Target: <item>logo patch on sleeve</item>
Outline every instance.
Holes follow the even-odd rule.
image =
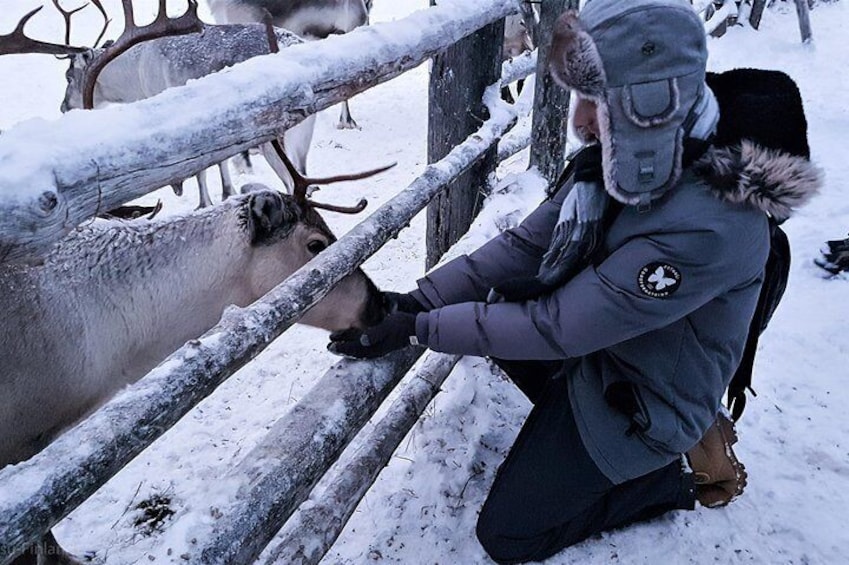
[[[666,298],[675,292],[680,286],[682,278],[679,270],[669,264],[657,262],[653,262],[645,266],[639,271],[638,278],[638,283],[639,287],[643,293],[649,296],[657,298]]]

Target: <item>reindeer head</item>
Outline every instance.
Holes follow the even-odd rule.
[[[252,286],[259,297],[337,240],[317,210],[322,209],[340,213],[355,214],[365,209],[367,203],[363,198],[356,206],[346,207],[314,202],[307,197],[307,186],[369,178],[395,165],[358,173],[321,178],[304,177],[291,163],[277,140],[273,140],[272,144],[295,182],[292,196],[275,192],[260,184],[252,184],[241,189],[251,193],[244,209],[244,224],[257,260],[253,261]],[[302,323],[334,331],[352,328],[364,328],[380,322],[388,313],[382,294],[361,269],[357,269],[338,283],[330,293],[301,319]]]
[[[242,189],[252,190],[240,208],[242,223],[252,249],[245,275],[253,298],[259,298],[336,241],[336,237],[319,214],[308,202],[274,191],[263,185],[255,184]],[[352,328],[364,328],[380,322],[387,313],[382,294],[361,269],[357,269],[337,284],[334,289],[301,319],[301,323],[334,331]]]
[[[71,109],[83,108],[90,109],[94,107],[94,94],[96,87],[97,78],[107,64],[137,44],[156,38],[187,34],[201,31],[204,25],[197,15],[198,3],[194,0],[188,0],[188,10],[178,18],[168,18],[166,11],[166,0],[159,0],[159,11],[153,22],[142,27],[135,23],[132,0],[122,0],[125,24],[123,32],[116,40],[107,42],[100,48],[96,47],[104,35],[109,24],[111,22],[100,0],[91,0],[101,13],[104,19],[104,24],[99,36],[95,42],[95,47],[80,50],[71,56],[69,68],[65,75],[67,83],[64,100],[60,108],[63,113]],[[69,12],[62,10],[57,0],[53,0],[54,4],[62,13],[66,21],[66,43],[70,34],[70,15],[79,9]]]
[[[65,77],[67,84],[63,101],[60,107],[61,112],[64,113],[74,109],[80,109],[84,108],[83,99],[83,85],[85,81],[85,74],[92,60],[96,59],[97,53],[97,49],[92,48],[70,56],[69,59],[69,67],[65,73]]]

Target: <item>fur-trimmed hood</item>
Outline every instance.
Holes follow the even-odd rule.
[[[749,140],[743,140],[740,144],[724,147],[711,147],[700,160],[694,164],[694,170],[708,182],[717,196],[730,202],[748,204],[767,213],[780,223],[786,220],[801,206],[805,204],[818,193],[823,183],[822,170],[804,157],[794,155],[775,149],[766,148]]]

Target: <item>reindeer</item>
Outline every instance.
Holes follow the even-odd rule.
[[[186,84],[189,80],[199,78],[246,60],[270,52],[268,29],[256,24],[224,25],[201,24],[201,32],[187,35],[159,36],[168,33],[171,26],[161,17],[151,25],[156,27],[148,31],[148,38],[117,53],[115,45],[121,45],[121,38],[114,44],[105,48],[93,48],[70,56],[70,64],[66,74],[67,85],[61,111],[90,107],[96,108],[111,103],[127,103],[153,96],[168,88]],[[308,116],[305,120],[283,133],[285,151],[298,170],[304,173],[315,124],[315,116]],[[272,168],[291,190],[293,181],[286,168],[268,144],[260,148]],[[302,39],[285,30],[277,29],[272,31],[277,48],[302,43]],[[219,165],[223,200],[234,194],[226,161]],[[197,175],[200,209],[211,204],[204,170]],[[132,6],[129,0],[123,0],[125,13],[131,22],[122,35],[138,33],[138,29],[132,21]],[[176,194],[181,194],[181,185],[174,185]]]
[[[208,0],[208,4],[216,23],[250,23],[262,21],[266,14],[270,14],[274,26],[288,30],[307,40],[323,39],[331,35],[345,33],[368,23],[372,0]],[[337,129],[355,129],[359,127],[351,116],[348,101],[343,101]]]
[[[59,242],[39,266],[0,265],[0,306],[5,316],[0,331],[0,363],[5,368],[0,376],[0,468],[31,457],[65,429],[94,410],[118,390],[140,378],[183,343],[197,337],[215,325],[228,305],[248,306],[336,240],[316,209],[356,214],[366,202],[347,208],[313,202],[306,197],[307,185],[365,178],[386,169],[325,179],[308,179],[291,169],[297,188],[292,196],[264,188],[231,198],[222,204],[166,220],[136,221],[103,221],[78,229]],[[366,327],[380,321],[387,312],[381,293],[360,269],[348,275],[299,322],[333,331]],[[48,535],[36,551],[58,559],[52,563],[77,563]]]

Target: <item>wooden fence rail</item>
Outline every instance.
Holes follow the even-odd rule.
[[[318,563],[334,543],[358,504],[408,432],[418,420],[458,361],[460,356],[429,352],[413,377],[403,384],[396,400],[392,402],[385,414],[361,442],[361,446],[343,466],[331,470],[333,478],[321,495],[309,508],[302,509],[287,522],[279,539],[264,559],[266,565],[286,563],[302,565]]]
[[[83,221],[156,189],[177,181],[274,136],[312,114],[409,70],[484,26],[518,11],[518,0],[478,0],[473,3],[456,2],[422,10],[396,22],[367,26],[322,42],[286,48],[279,53],[250,60],[219,75],[202,79],[140,102],[91,112],[72,112],[51,123],[30,122],[11,129],[0,136],[0,261],[34,261],[47,252],[54,243]],[[241,92],[238,102],[221,92]]]
[[[326,373],[297,405],[278,422],[226,480],[237,494],[232,508],[223,510],[208,541],[198,536],[201,553],[189,559],[192,564],[217,565],[225,563],[253,563],[288,518],[306,498],[317,483],[424,350],[410,347],[371,362],[341,361]]]

